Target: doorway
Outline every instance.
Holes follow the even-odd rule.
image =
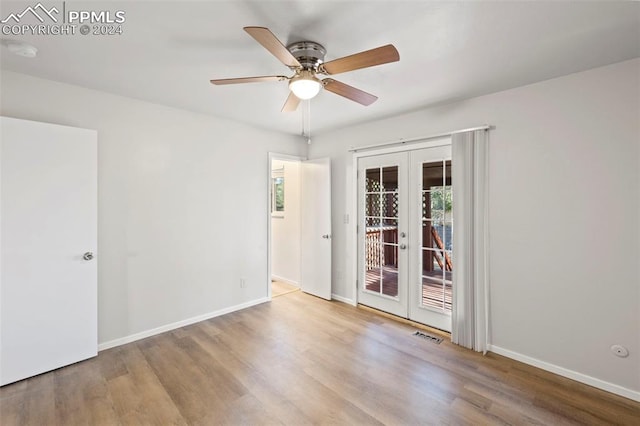
[[[268,208],[268,284],[267,297],[271,298],[273,294],[272,278],[297,287],[304,292],[331,301],[331,162],[329,158],[321,158],[309,160],[284,154],[269,153],[268,172],[269,195]],[[295,223],[290,227],[284,226],[288,218]],[[290,177],[288,170],[293,170]],[[279,228],[287,228],[284,232]]]
[[[300,286],[300,260],[301,228],[300,205],[300,160],[294,159],[279,159],[275,158],[271,160],[270,191],[270,205],[271,239],[270,244],[271,296],[275,297],[287,294],[299,290]]]
[[[393,153],[362,156],[357,160],[358,212],[357,243],[358,251],[358,303],[446,331],[451,331],[452,276],[453,272],[452,241],[454,227],[451,182],[451,146],[448,138],[431,147]]]

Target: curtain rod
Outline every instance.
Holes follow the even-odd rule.
[[[387,146],[407,144],[415,142],[444,137],[449,136],[456,134],[461,133],[480,130],[489,130],[495,127],[491,125],[482,126],[470,128],[449,132],[426,136],[417,137],[408,139],[401,139],[394,141],[386,142],[378,144],[359,147],[354,147],[349,149],[348,152],[355,152],[374,148],[378,148]]]

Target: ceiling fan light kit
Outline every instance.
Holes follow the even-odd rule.
[[[318,78],[317,74],[331,75],[398,61],[399,55],[395,47],[390,44],[327,62],[324,62],[326,50],[321,44],[309,41],[302,41],[293,43],[285,47],[280,41],[268,28],[260,27],[245,27],[244,30],[281,62],[293,71],[294,75],[290,77],[282,76],[270,76],[215,79],[210,82],[215,85],[222,85],[255,82],[278,81],[289,80],[290,93],[282,109],[283,113],[297,110],[299,100],[307,100],[316,96],[322,87],[331,92],[366,106],[376,101],[378,97],[330,78],[322,79]]]
[[[319,79],[310,71],[304,70],[299,72],[296,76],[292,77],[289,83],[289,88],[293,94],[301,100],[307,100],[316,96],[319,92],[322,85]]]

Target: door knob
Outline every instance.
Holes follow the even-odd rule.
[[[400,237],[404,238],[406,237],[406,233],[405,232],[401,232],[400,235]]]
[[[330,239],[330,235],[328,234],[326,234],[321,236],[323,237],[321,238],[326,239]]]
[[[92,252],[86,252],[85,254],[84,252],[83,258],[85,261],[89,261],[93,259],[94,255]]]
[[[399,248],[403,250],[407,248],[406,244],[401,244],[400,243]]]

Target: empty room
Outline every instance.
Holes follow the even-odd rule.
[[[393,1],[389,0],[193,1],[0,1],[0,423],[4,425],[494,425],[639,425],[640,417],[640,2],[631,1]]]

